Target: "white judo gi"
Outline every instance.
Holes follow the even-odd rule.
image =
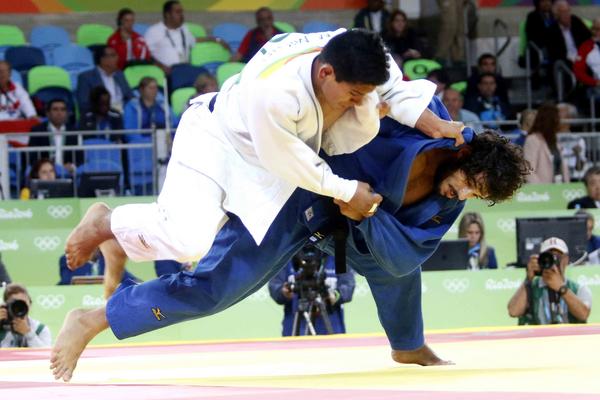
[[[137,261],[163,259],[198,260],[208,251],[216,234],[227,220],[226,212],[236,213],[259,245],[281,208],[297,187],[348,202],[356,191],[357,181],[343,179],[334,174],[318,154],[320,147],[329,155],[353,152],[370,141],[379,131],[379,115],[376,105],[385,100],[391,107],[389,115],[403,124],[413,127],[433,96],[436,85],[426,80],[408,82],[402,81],[402,73],[390,57],[390,79],[365,98],[362,104],[346,111],[327,131],[323,133],[323,113],[312,86],[311,73],[313,61],[325,44],[334,36],[345,31],[309,34],[291,33],[276,36],[255,55],[240,74],[227,80],[219,93],[212,114],[207,107],[212,95],[199,96],[184,114],[178,127],[164,185],[156,203],[123,205],[113,209],[110,228],[130,259]]]

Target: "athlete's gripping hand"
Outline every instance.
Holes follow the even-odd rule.
[[[416,120],[415,128],[427,135],[435,139],[442,138],[449,138],[455,140],[455,146],[459,146],[464,143],[464,139],[462,133],[464,126],[463,122],[447,121],[440,118],[428,109],[425,109],[417,121]]]
[[[351,214],[354,216],[359,215],[363,217],[371,217],[376,211],[378,206],[383,199],[381,195],[374,192],[369,184],[359,181],[356,191],[351,200],[347,203],[337,200],[336,203],[339,207],[341,203],[345,204],[344,208]]]

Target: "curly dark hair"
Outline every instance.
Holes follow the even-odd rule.
[[[364,29],[351,29],[332,38],[324,47],[319,56],[320,60],[331,65],[335,71],[336,81],[341,82],[378,85],[385,83],[389,78],[389,64],[385,47],[381,38],[378,34]]]
[[[470,184],[476,187],[484,194],[490,205],[510,199],[514,194],[526,181],[526,177],[532,170],[530,164],[524,157],[521,147],[511,143],[507,138],[491,130],[487,130],[475,136],[469,144],[470,153],[459,160],[458,166],[465,174]]]

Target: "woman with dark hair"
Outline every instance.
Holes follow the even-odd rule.
[[[46,158],[41,158],[34,163],[27,178],[28,185],[33,179],[48,181],[52,181],[56,180],[56,172],[54,163],[50,159]],[[25,187],[21,190],[20,197],[21,200],[26,200],[30,199],[31,191],[29,187]]]
[[[480,214],[476,212],[467,212],[462,217],[459,224],[459,238],[466,238],[469,243],[469,260],[470,268],[476,270],[485,268],[492,269],[497,269],[497,262],[494,248],[487,245],[485,238],[485,229],[483,220]]]
[[[134,31],[133,28],[135,21],[135,14],[130,8],[123,8],[118,12],[117,21],[117,30],[108,38],[107,46],[114,48],[118,55],[118,68],[122,70],[128,63],[144,61],[151,61],[151,55],[143,36]]]
[[[388,20],[382,36],[386,45],[393,54],[399,57],[404,61],[411,59],[422,58],[423,46],[417,35],[416,31],[408,26],[407,16],[405,12],[401,10],[394,10]]]
[[[557,142],[557,135],[560,125],[559,109],[553,104],[548,103],[543,105],[538,109],[537,114],[530,133],[527,135],[524,146],[524,154],[525,158],[531,164],[532,172],[527,179],[528,183],[539,183],[570,182],[570,177],[568,167],[561,155],[561,151]]]

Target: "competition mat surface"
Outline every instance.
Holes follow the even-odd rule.
[[[407,399],[515,400],[519,399],[564,400],[600,399],[600,325],[563,325],[559,326],[467,330],[435,332],[427,335],[427,342],[442,358],[452,360],[455,366],[425,367],[398,364],[392,361],[386,338],[380,335],[342,335],[323,337],[224,342],[165,343],[142,345],[92,346],[85,350],[71,383],[54,382],[49,367],[49,349],[0,349],[0,399],[125,399],[129,400],[180,399],[267,400],[334,399],[354,400]]]

